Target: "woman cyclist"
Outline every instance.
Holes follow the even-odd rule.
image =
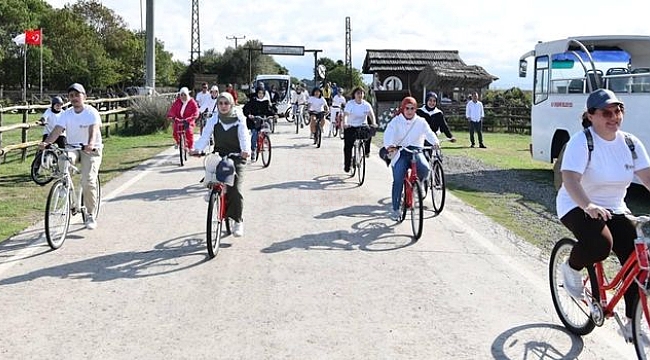
[[[177,126],[176,121],[181,121],[185,120],[188,122],[188,126],[185,132],[185,136],[187,149],[192,149],[194,144],[193,131],[195,124],[195,120],[200,116],[198,103],[190,96],[188,87],[182,87],[179,91],[178,96],[167,113],[167,118],[173,123],[173,136],[177,148],[179,143],[179,135],[177,131]]]
[[[456,142],[456,140],[452,134],[448,126],[443,113],[437,106],[437,94],[434,92],[427,92],[425,99],[425,104],[417,110],[416,114],[425,119],[433,131],[436,132],[441,131],[448,138],[450,142]]]
[[[40,119],[40,124],[44,125],[42,141],[44,141],[48,136],[54,129],[57,124],[59,119],[62,114],[62,109],[63,101],[60,96],[54,96],[51,101],[51,107],[46,110],[42,115]],[[65,131],[63,131],[59,137],[54,141],[60,149],[64,149],[66,145],[66,140]]]
[[[246,122],[247,126],[251,131],[252,160],[255,161],[255,155],[257,144],[258,134],[261,129],[262,125],[261,123],[256,124],[254,120],[255,116],[276,116],[277,112],[268,97],[264,87],[257,85],[255,96],[250,99],[249,102],[244,105],[243,112],[247,119]]]
[[[392,192],[392,206],[391,219],[398,221],[400,216],[399,209],[403,183],[405,175],[409,167],[412,156],[416,156],[417,164],[417,170],[419,179],[426,179],[430,170],[426,159],[422,153],[414,154],[405,150],[399,150],[397,146],[412,149],[423,149],[425,139],[434,146],[438,146],[439,141],[436,135],[431,129],[424,119],[416,115],[417,101],[412,97],[405,97],[402,101],[397,115],[388,124],[384,134],[384,146],[392,158],[391,162],[393,175]]]
[[[359,127],[369,125],[375,127],[376,122],[374,112],[371,105],[364,99],[365,92],[362,87],[357,87],[352,91],[353,99],[347,102],[345,106],[343,123],[344,129],[344,170],[346,173],[350,171],[352,149],[357,138],[357,132]],[[369,157],[371,137],[369,137],[365,144],[365,154]]]
[[[223,157],[231,153],[241,153],[241,160],[235,160],[236,174],[234,185],[227,189],[226,196],[228,205],[226,216],[234,220],[233,235],[237,237],[243,236],[243,196],[241,192],[245,162],[251,152],[250,145],[250,140],[247,129],[245,125],[245,117],[236,111],[233,97],[229,93],[225,92],[220,94],[217,100],[217,111],[208,120],[199,139],[196,143],[196,148],[190,152],[193,156],[202,152],[209,144],[211,136],[214,138],[214,148],[213,153],[217,153]]]
[[[316,121],[310,121],[311,136],[314,140],[314,144],[316,144],[317,140],[314,135],[316,131],[316,122],[319,122],[320,127],[322,132],[324,125],[324,121],[323,121],[325,114],[329,109],[326,101],[323,97],[320,88],[316,87],[312,90],[311,95],[307,101],[308,110],[311,115],[315,115]]]
[[[634,136],[620,130],[624,112],[624,105],[611,90],[599,89],[589,95],[586,105],[586,114],[591,124],[586,130],[573,134],[566,146],[561,166],[562,184],[556,198],[556,207],[558,216],[563,224],[571,231],[577,240],[568,260],[561,266],[564,279],[564,287],[571,296],[577,299],[582,298],[583,288],[581,269],[607,258],[613,249],[622,265],[634,250],[635,228],[626,217],[611,216],[630,212],[624,201],[627,189],[635,175],[648,189],[650,185],[650,160],[643,144]],[[631,320],[634,310],[633,305],[638,296],[637,284],[632,283],[624,295],[627,321],[625,338],[631,338]],[[591,151],[587,135],[589,131],[593,140]],[[634,143],[634,150],[627,144],[626,140]]]
[[[336,120],[338,115],[343,113],[343,109],[347,100],[341,93],[337,93],[332,99],[332,104],[330,112],[331,112],[330,117],[330,126],[329,135],[331,138],[333,131],[335,125],[336,127]]]

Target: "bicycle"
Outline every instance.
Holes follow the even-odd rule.
[[[337,114],[334,121],[332,122],[331,127],[331,131],[334,137],[338,136],[342,139],[344,138],[343,117],[343,112],[341,108]]]
[[[44,186],[51,182],[54,178],[54,173],[58,166],[56,155],[52,150],[46,149],[42,151],[38,150],[35,155],[30,167],[30,176],[33,181],[40,186]]]
[[[324,112],[309,111],[310,118],[314,119],[309,121],[314,121],[315,126],[314,135],[314,143],[318,149],[321,147],[322,137],[322,128],[321,124],[323,124],[325,120],[326,113]]]
[[[255,126],[257,129],[261,124],[261,128],[258,133],[256,150],[256,154],[255,161],[261,157],[263,166],[265,168],[269,166],[271,161],[272,149],[270,135],[270,124],[274,119],[274,117],[265,117],[257,116],[254,118]]]
[[[303,120],[304,122],[303,114],[305,106],[302,104],[294,103],[292,107],[292,108],[293,115],[292,116],[295,123],[295,131],[297,135],[299,133],[299,129],[303,127]]]
[[[365,124],[364,126],[356,127],[355,130],[356,130],[355,139],[352,150],[351,167],[351,177],[358,176],[358,183],[360,187],[363,184],[365,179],[366,166],[365,145],[371,135],[371,128]]]
[[[615,311],[615,307],[633,282],[639,284],[639,298],[634,306],[634,317],[632,321],[632,339],[639,359],[650,359],[650,302],[648,301],[650,281],[650,260],[648,250],[650,239],[645,233],[643,228],[650,220],[650,215],[636,216],[628,214],[613,214],[614,217],[627,217],[636,228],[635,251],[611,278],[612,271],[606,271],[602,261],[583,269],[583,284],[585,285],[582,299],[574,299],[564,289],[563,278],[561,266],[568,258],[573,247],[577,242],[570,238],[562,238],[555,245],[551,253],[549,265],[549,280],[552,299],[556,311],[561,321],[569,331],[579,336],[588,334],[597,326],[601,327],[606,319],[614,317],[621,329],[625,334],[623,322]],[[614,293],[609,301],[606,295],[608,291]]]
[[[48,245],[54,250],[60,248],[63,244],[66,238],[69,226],[71,216],[81,213],[84,223],[88,215],[83,199],[82,187],[75,191],[72,175],[80,173],[79,169],[72,164],[72,160],[69,156],[66,149],[59,148],[55,144],[47,146],[46,150],[51,152],[56,156],[58,164],[58,170],[54,170],[54,176],[56,180],[50,189],[47,200],[45,214],[45,232]],[[94,219],[98,217],[101,201],[101,182],[99,176],[97,178],[97,201],[94,213],[92,214]],[[83,146],[77,146],[71,147],[68,149],[78,150]]]
[[[410,166],[405,175],[403,183],[403,192],[400,204],[400,218],[397,222],[401,223],[405,218],[408,210],[411,214],[411,226],[415,242],[421,237],[423,228],[423,199],[422,186],[417,174],[417,163],[416,156],[423,151],[421,148],[413,148],[398,146],[397,151],[404,150],[411,154]]]
[[[185,132],[189,127],[189,122],[184,119],[180,119],[176,118],[174,121],[174,126],[176,127],[176,131],[179,137],[179,141],[178,146],[179,152],[180,166],[184,166],[184,162],[187,161],[187,153],[188,151],[185,136]]]
[[[226,217],[228,205],[226,195],[228,187],[233,186],[236,174],[236,171],[224,178],[220,178],[216,173],[220,163],[227,158],[233,159],[237,159],[241,158],[240,153],[230,153],[224,157],[214,154],[216,156],[210,157],[206,157],[205,161],[206,171],[206,177],[205,182],[210,189],[211,187],[208,204],[206,227],[206,238],[208,254],[210,258],[214,258],[218,253],[222,236],[225,228],[225,232],[230,236],[232,233],[230,223],[230,219]],[[214,172],[208,173],[207,169],[214,169]],[[201,156],[206,154],[202,153],[196,156]]]
[[[426,180],[425,189],[431,192],[432,205],[436,216],[440,214],[444,208],[446,196],[446,190],[444,172],[442,165],[443,160],[442,151],[439,146],[434,147],[430,146],[427,146],[424,153],[429,163],[430,171],[428,179]]]

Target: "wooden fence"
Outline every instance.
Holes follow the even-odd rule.
[[[32,105],[28,104],[8,107],[0,107],[0,155],[4,163],[8,152],[19,150],[22,152],[21,157],[21,161],[25,161],[28,153],[28,149],[39,144],[41,140],[28,141],[28,133],[30,129],[36,127],[40,128],[43,126],[37,121],[29,122],[29,114],[36,112],[41,113],[51,105]],[[128,119],[131,112],[130,106],[133,100],[141,96],[130,96],[118,98],[106,98],[90,100],[84,102],[93,106],[99,110],[102,121],[103,137],[110,137],[111,133],[111,126],[113,126],[115,131],[118,131],[119,118],[121,114],[125,119],[122,123],[124,127],[128,127]],[[21,143],[15,144],[5,144],[3,138],[4,132],[21,130]],[[9,125],[3,125],[3,117],[8,113],[18,113],[22,114],[22,122]],[[162,94],[158,96],[169,97],[174,94]]]

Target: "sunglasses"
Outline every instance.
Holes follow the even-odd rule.
[[[608,118],[612,118],[616,116],[620,116],[623,112],[623,109],[619,108],[621,107],[618,107],[614,110],[604,109],[600,109],[601,112],[603,117]]]
[[[406,108],[405,106],[405,110],[410,110],[408,111],[416,110],[416,109],[415,107],[411,107],[407,106]]]

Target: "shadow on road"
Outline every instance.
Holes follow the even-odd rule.
[[[292,249],[317,250],[345,250],[384,251],[395,250],[407,247],[415,243],[410,235],[402,235],[394,233],[395,223],[389,219],[386,205],[357,205],[317,215],[315,219],[329,219],[342,216],[361,219],[353,224],[349,230],[344,229],[318,233],[305,234],[296,238],[274,243],[260,251],[263,253],[276,253]]]
[[[127,200],[163,201],[184,199],[203,196],[206,190],[204,186],[198,183],[198,178],[197,183],[180,188],[175,189],[173,188],[141,192],[119,196],[106,200],[108,202],[115,202]]]
[[[563,327],[555,324],[538,323],[518,326],[507,330],[499,335],[493,343],[491,349],[494,359],[504,360],[519,359],[578,359],[583,350],[584,346],[583,340],[579,337],[572,334]]]
[[[89,279],[93,282],[101,282],[124,278],[142,278],[167,274],[176,272],[196,266],[208,260],[203,233],[197,233],[169,240],[159,244],[152,250],[135,252],[123,252],[105,255],[37,270],[24,274],[0,280],[0,286],[22,283],[45,277],[65,279]],[[180,260],[189,256],[199,257],[198,261]]]
[[[350,179],[349,175],[341,174],[329,174],[327,175],[323,175],[316,177],[311,180],[301,180],[278,183],[255,187],[250,190],[256,191],[261,190],[278,189],[301,190],[345,190],[359,187],[356,181],[348,180]]]

